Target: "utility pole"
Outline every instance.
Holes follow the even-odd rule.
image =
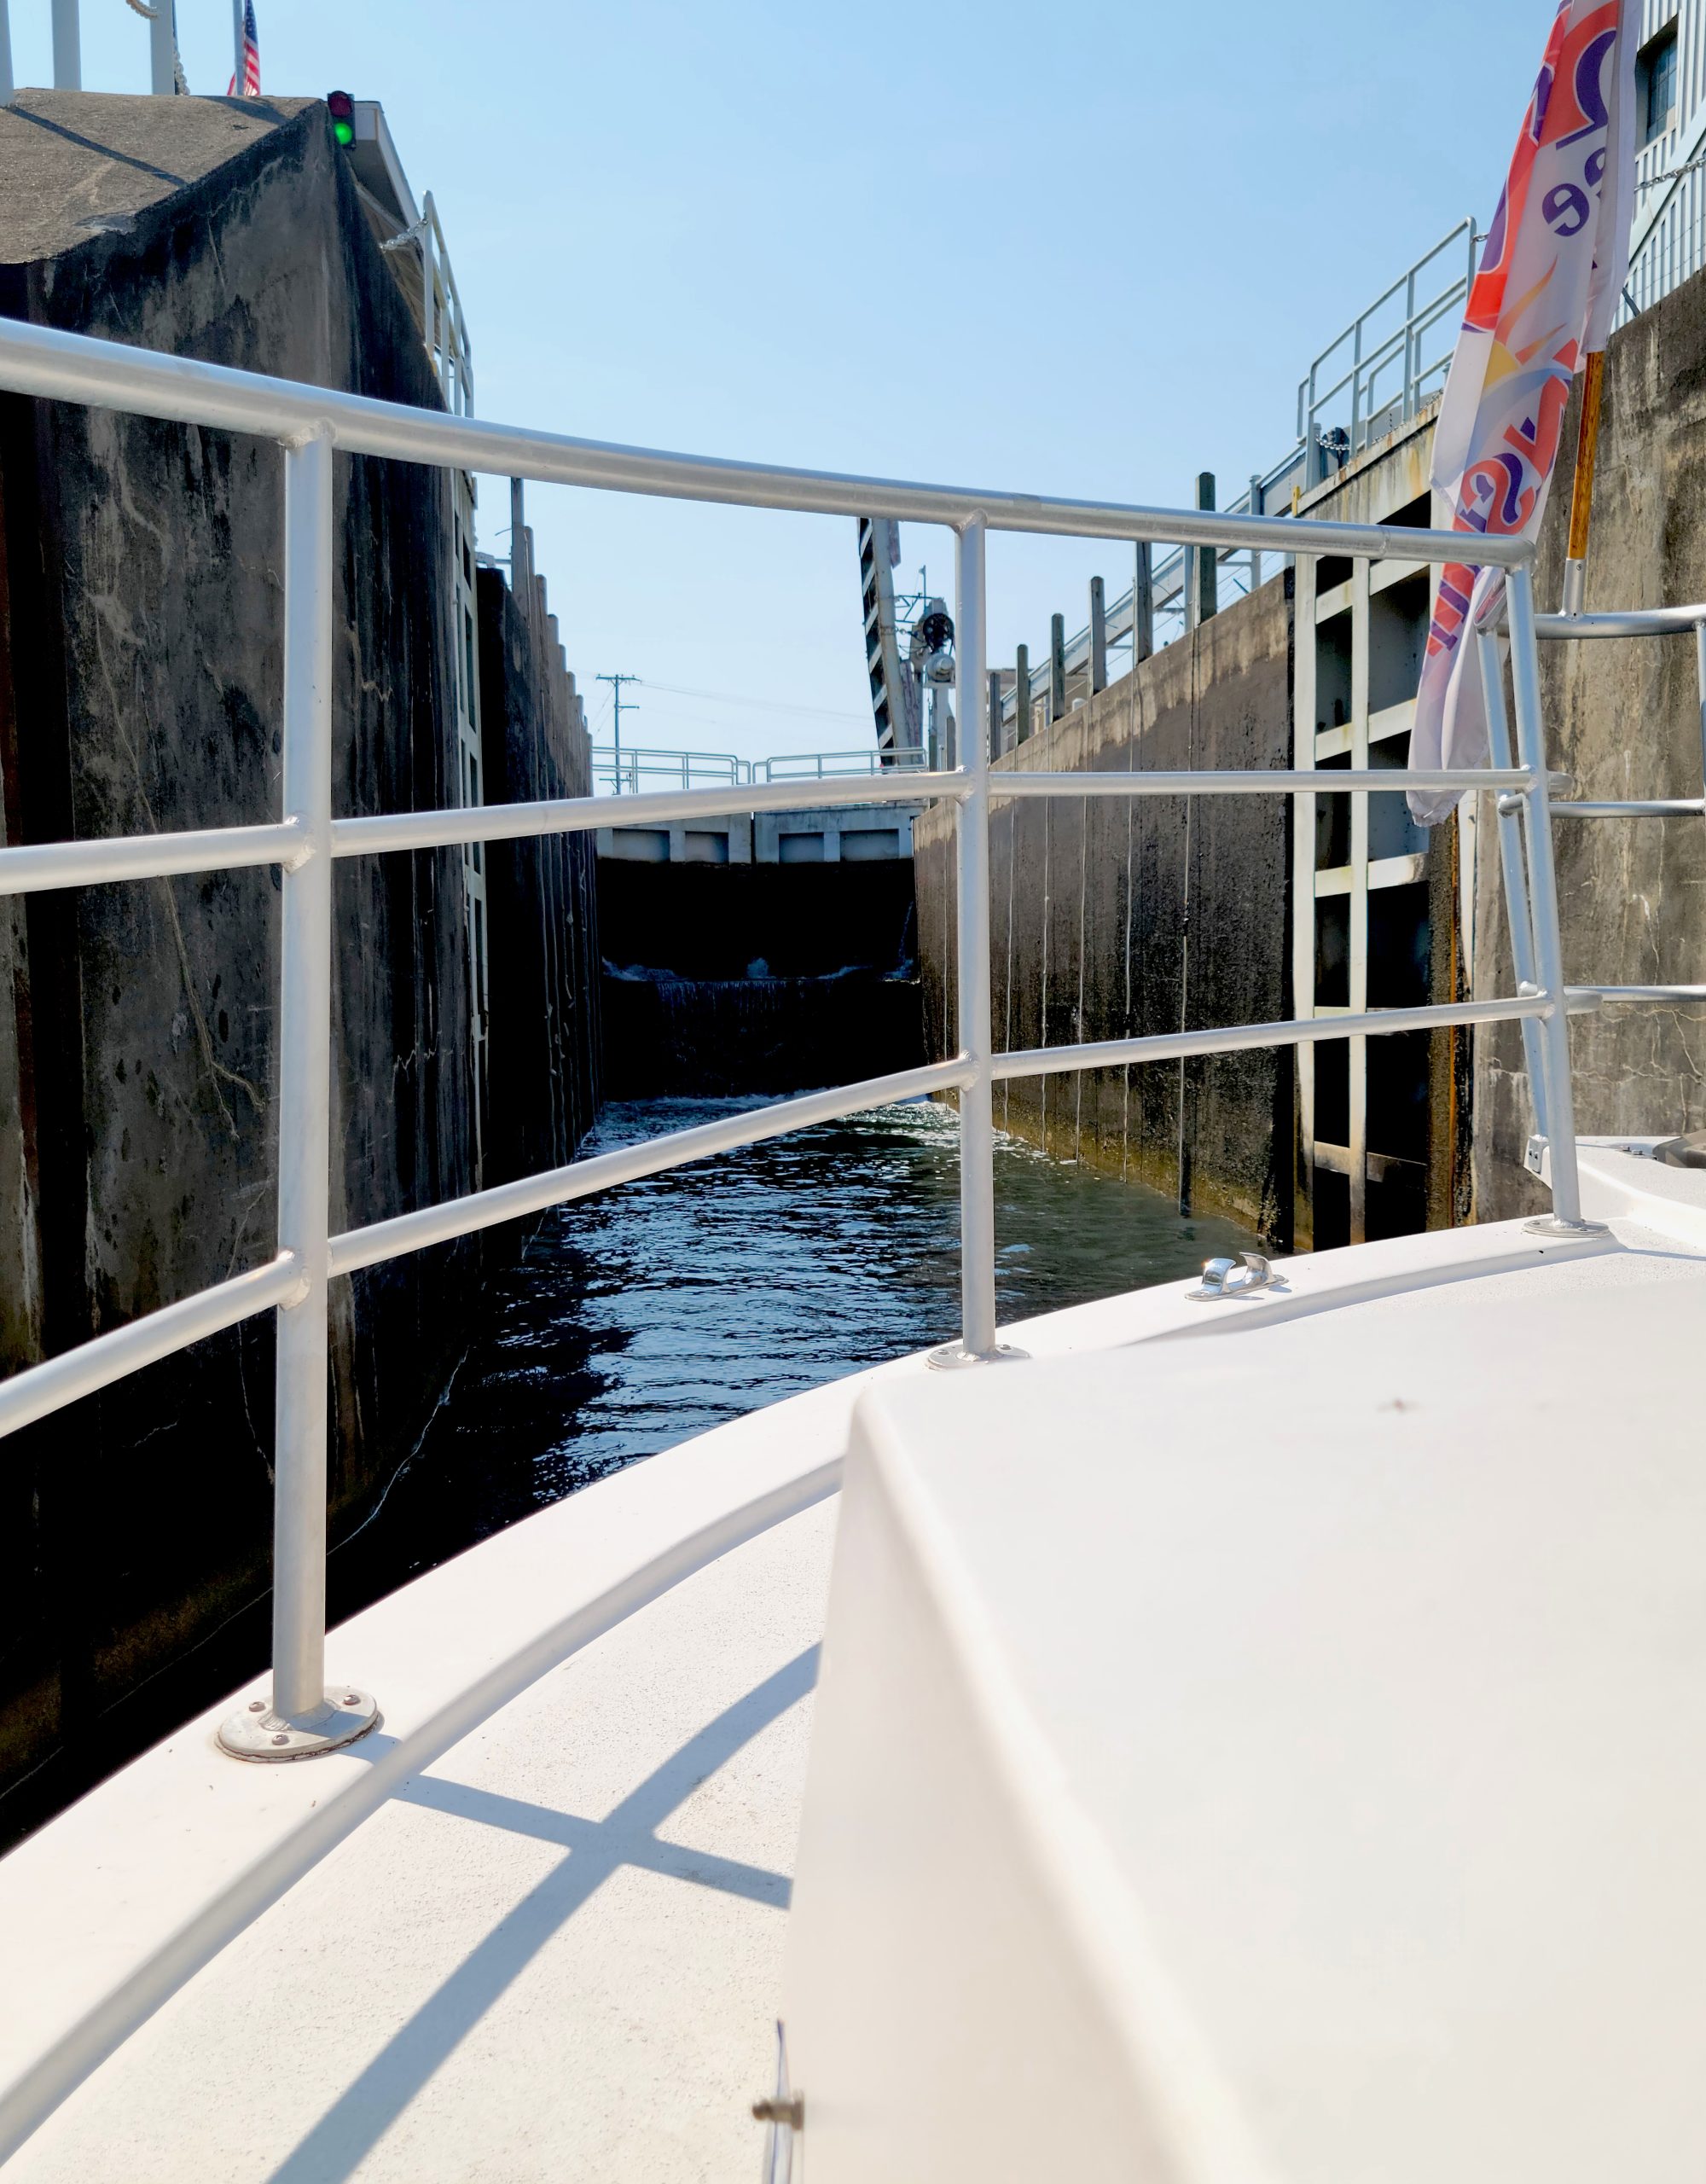
[[[611,675],[598,675],[595,679],[612,683],[613,693],[614,794],[621,794],[621,780],[620,720],[623,702],[621,695],[622,686],[627,682],[638,682],[642,679],[635,675],[618,673]],[[630,711],[637,709],[630,700]]]

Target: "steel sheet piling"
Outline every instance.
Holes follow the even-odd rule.
[[[329,1272],[330,986],[332,953],[332,665],[334,542],[333,449],[329,436],[318,435],[286,449],[284,659],[282,723],[283,817],[300,826],[310,845],[304,863],[281,877],[281,981],[278,1020],[278,1247],[293,1254],[305,1276],[305,1294],[278,1313],[275,1419],[276,1484],[272,1705],[276,1716],[302,1721],[323,1712],[327,1493],[328,1285]]]
[[[962,715],[961,767],[966,790],[957,811],[958,1033],[961,1056],[974,1072],[961,1092],[960,1147],[962,1346],[966,1358],[992,1357],[996,1353],[989,865],[989,797],[986,659],[986,528],[979,517],[960,529],[956,540],[956,679]]]
[[[1545,1108],[1551,1153],[1554,1216],[1563,1224],[1582,1226],[1570,1069],[1570,1054],[1550,807],[1550,784],[1546,763],[1532,579],[1528,568],[1512,570],[1507,579],[1518,758],[1533,776],[1526,798],[1528,861],[1536,982],[1553,1005],[1542,1021],[1541,1041],[1545,1063]]]

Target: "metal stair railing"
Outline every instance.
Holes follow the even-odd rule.
[[[897,1100],[955,1090],[960,1096],[960,1337],[936,1362],[984,1368],[1000,1359],[995,1280],[992,1086],[1005,1078],[1465,1024],[1517,1020],[1532,1031],[1554,1142],[1552,1228],[1583,1232],[1570,1110],[1568,1042],[1539,696],[1529,543],[1488,537],[1477,552],[1508,572],[1519,752],[1516,765],[1418,772],[1258,771],[1234,773],[990,774],[985,591],[986,537],[992,531],[1441,563],[1461,558],[1460,537],[1396,527],[1187,511],[898,483],[611,446],[303,386],[21,322],[0,321],[0,390],[270,439],[281,447],[286,491],[282,812],[277,822],[107,840],[0,847],[0,894],[262,864],[281,873],[282,945],[277,1021],[279,1176],[275,1258],[0,1383],[0,1434],[13,1431],[218,1330],[269,1309],[279,1314],[275,1419],[275,1576],[271,1693],[221,1731],[225,1749],[242,1757],[289,1760],[339,1747],[372,1726],[375,1702],[357,1685],[325,1681],[328,1284],[358,1268],[681,1165]],[[792,1099],[342,1233],[329,1229],[333,864],[343,858],[597,829],[615,816],[602,796],[339,819],[333,811],[334,456],[341,452],[554,483],[821,514],[884,516],[944,525],[955,534],[960,768],[644,793],[624,803],[624,819],[668,821],[743,811],[943,799],[957,805],[958,1054],[944,1062]],[[1510,998],[997,1054],[991,1034],[989,816],[992,799],[1053,795],[1313,795],[1409,788],[1516,793],[1528,818],[1529,886],[1506,889],[1513,932],[1526,930],[1541,975]]]

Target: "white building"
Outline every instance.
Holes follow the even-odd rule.
[[[1645,310],[1706,264],[1706,0],[1640,0],[1640,44],[1637,61],[1638,190],[1624,320],[1631,305]]]

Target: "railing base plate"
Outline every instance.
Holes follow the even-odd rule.
[[[982,1354],[968,1351],[961,1342],[942,1346],[930,1352],[927,1360],[928,1368],[937,1370],[957,1370],[1028,1360],[1030,1354],[1013,1345],[1000,1343],[992,1353]]]
[[[1546,1215],[1529,1220],[1523,1224],[1525,1233],[1553,1239],[1575,1239],[1610,1233],[1606,1224],[1586,1220],[1566,1221],[1555,1215]]]
[[[349,1745],[378,1725],[380,1716],[374,1699],[349,1685],[337,1684],[327,1687],[323,1709],[310,1718],[278,1716],[264,1701],[257,1701],[222,1724],[217,1740],[228,1755],[247,1761],[272,1763],[306,1759]]]

